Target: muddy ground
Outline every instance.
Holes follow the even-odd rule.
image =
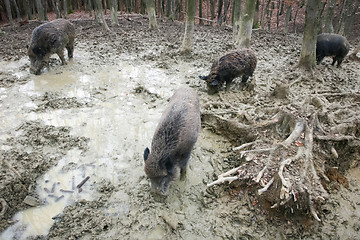
[[[77,34],[74,59],[63,67],[55,54],[51,60],[51,69],[38,76],[31,75],[25,47],[32,31],[41,22],[34,22],[12,29],[7,26],[1,27],[0,108],[1,174],[0,199],[2,199],[0,230],[2,239],[245,239],[358,239],[360,227],[360,171],[359,166],[360,62],[346,58],[341,68],[332,67],[329,57],[310,74],[296,67],[299,58],[302,38],[301,34],[284,34],[259,30],[253,31],[252,46],[259,60],[254,76],[245,87],[236,80],[229,91],[209,96],[206,92],[206,85],[197,76],[207,74],[212,62],[216,57],[233,48],[231,30],[196,25],[194,52],[190,55],[180,55],[179,50],[184,29],[183,23],[159,20],[159,31],[149,31],[147,18],[136,15],[120,16],[120,26],[112,26],[110,34],[90,20],[73,20]],[[256,193],[260,186],[250,181],[227,183],[207,188],[207,184],[217,179],[218,175],[251,160],[240,157],[240,153],[231,149],[242,144],[256,140],[265,144],[283,140],[290,132],[281,134],[269,129],[258,132],[239,132],[226,125],[228,120],[250,125],[271,119],[282,108],[298,117],[308,118],[309,109],[315,109],[326,132],[352,136],[352,140],[327,141],[315,140],[314,159],[324,163],[326,176],[323,184],[329,196],[317,210],[321,222],[315,220],[307,209],[271,209],[269,203],[260,201]],[[199,138],[191,157],[186,180],[172,183],[168,198],[153,195],[143,169],[143,150],[150,145],[153,132],[169,97],[180,85],[188,85],[197,91],[201,100],[202,126]],[[350,39],[351,53],[359,39]],[[338,154],[337,158],[332,155],[330,146],[334,146]],[[89,176],[80,191],[77,185]],[[260,167],[258,161],[253,161],[255,169]]]

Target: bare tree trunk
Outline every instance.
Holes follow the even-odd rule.
[[[38,15],[39,20],[43,21],[45,20],[44,9],[43,4],[42,6],[42,1],[40,0],[36,0],[36,3]]]
[[[347,0],[345,3],[345,9],[343,12],[342,20],[340,25],[340,29],[338,33],[342,35],[347,36],[349,33],[353,24],[353,19],[357,10],[358,10],[360,2],[359,0]]]
[[[259,14],[260,0],[256,0],[256,4],[253,23],[253,28],[259,28]]]
[[[215,18],[215,8],[216,0],[210,0],[210,6],[211,16],[211,20],[214,20]]]
[[[5,3],[8,17],[9,21],[11,27],[14,27],[14,22],[12,16],[10,2],[9,0],[5,0]]]
[[[68,11],[67,4],[67,0],[63,0],[63,18],[65,18],[66,20]],[[94,0],[96,1],[98,0]]]
[[[261,19],[261,28],[264,29],[265,27],[265,15],[269,12],[269,8],[270,6],[271,0],[267,0],[266,6],[263,7],[263,9]]]
[[[268,23],[268,30],[272,29],[271,28],[271,23],[273,11],[275,7],[274,4],[274,2],[271,2],[271,7],[269,12],[268,13],[267,19]]]
[[[111,0],[111,11],[110,9],[111,21],[113,25],[115,25],[119,26],[119,23],[117,13],[118,6],[117,4],[117,0]]]
[[[187,0],[186,20],[185,31],[184,37],[180,51],[180,52],[184,53],[188,53],[192,51],[193,47],[194,37],[195,14],[196,6],[196,0]]]
[[[281,0],[278,0],[277,5],[277,9],[276,22],[277,30],[279,26],[279,19],[281,8]]]
[[[111,31],[110,30],[104,18],[104,14],[103,10],[102,1],[100,0],[95,0],[94,3],[94,7],[96,19],[98,23],[104,25],[104,26],[107,31]]]
[[[239,31],[241,19],[240,20],[241,6],[242,0],[234,0],[233,13],[233,42],[235,43],[237,41],[237,37],[239,33]]]
[[[222,21],[222,14],[223,0],[219,0],[218,5],[218,9],[217,22],[217,26],[221,26],[222,24],[221,19]]]
[[[252,0],[245,0],[245,3],[244,8],[241,15],[241,19],[240,30],[239,30],[237,46],[239,48],[245,47],[249,47],[251,38],[254,15],[256,5],[256,1]]]
[[[32,18],[32,16],[30,4],[29,0],[25,0],[24,2],[24,6],[28,21],[29,20],[33,19]]]
[[[288,27],[291,14],[291,5],[287,6],[287,7],[285,19],[285,22],[284,33],[288,33]]]
[[[333,21],[334,11],[336,4],[337,0],[329,0],[328,6],[325,14],[323,26],[322,32],[327,33],[332,33],[334,32]]]
[[[202,13],[203,1],[201,0],[199,0],[199,9],[198,7],[199,11],[199,25],[203,25],[203,22],[202,17],[203,19]]]
[[[177,0],[175,1],[176,3],[176,13],[177,19],[181,21],[182,19],[183,21],[183,17],[182,8],[183,10],[182,0]]]
[[[226,24],[228,10],[230,5],[230,1],[228,0],[224,0],[224,10],[222,15],[221,24],[222,25]]]
[[[15,1],[17,0],[13,0],[13,3],[16,11],[18,23],[20,24],[21,20],[21,17],[17,2]]]
[[[59,0],[52,0],[51,3],[52,1],[53,8],[56,14],[56,18],[60,18],[61,17],[59,7],[58,3],[59,5]]]
[[[300,56],[299,67],[302,67],[308,70],[312,70],[316,64],[316,45],[317,37],[319,26],[319,17],[320,19],[319,13],[321,5],[321,0],[308,0],[306,6],[305,21],[305,25],[301,52]]]
[[[149,28],[152,29],[158,29],[157,21],[156,21],[155,4],[155,0],[146,0],[146,7],[149,18]]]
[[[336,30],[335,32],[338,33],[340,33],[340,30],[342,26],[342,23],[344,15],[345,9],[345,5],[347,1],[348,0],[345,0],[340,2],[341,4],[342,2],[341,7],[340,9],[342,9],[338,12],[340,12],[340,16],[339,21],[337,25]]]

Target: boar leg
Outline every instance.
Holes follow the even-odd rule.
[[[58,51],[60,52],[57,52],[58,55],[61,60],[63,65],[66,65],[67,64],[65,60],[63,51]]]
[[[66,47],[68,54],[69,59],[73,58],[74,44],[73,40],[72,42],[69,43]]]

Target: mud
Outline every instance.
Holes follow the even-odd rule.
[[[0,196],[6,203],[1,208],[0,230],[2,239],[141,239],[356,239],[360,228],[359,147],[343,141],[336,143],[339,159],[331,158],[326,143],[317,145],[329,169],[337,169],[326,189],[331,194],[319,213],[322,222],[317,222],[308,213],[274,211],[264,203],[259,202],[252,186],[235,182],[207,188],[206,184],[216,179],[218,175],[241,164],[243,160],[232,148],[256,139],[265,142],[276,141],[271,131],[258,132],[243,126],[270,119],[281,107],[290,106],[300,114],[304,108],[318,108],[324,128],[332,128],[334,122],[343,126],[338,132],[359,137],[358,118],[352,118],[360,113],[359,99],[360,63],[346,58],[340,68],[332,67],[328,58],[310,75],[296,69],[301,47],[301,34],[286,35],[258,30],[253,32],[252,48],[258,57],[258,64],[253,77],[245,87],[240,84],[241,79],[236,79],[228,91],[210,97],[206,92],[206,84],[197,77],[208,72],[214,58],[233,48],[231,30],[202,26],[196,26],[194,51],[192,55],[179,55],[184,27],[182,23],[159,20],[160,31],[149,31],[146,18],[136,15],[120,17],[120,27],[111,27],[112,32],[108,33],[101,27],[88,20],[74,20],[77,35],[73,60],[63,67],[55,54],[50,60],[50,70],[39,76],[31,75],[25,46],[33,29],[42,23],[36,21],[14,29],[2,26],[0,71],[0,131],[1,153]],[[150,193],[150,182],[145,176],[142,154],[145,147],[150,145],[155,128],[169,98],[178,87],[186,84],[198,91],[201,102],[202,128],[190,160],[186,179],[172,184],[167,199]],[[33,207],[23,202],[27,195],[34,197],[38,205]],[[326,94],[327,104],[316,104],[318,94]],[[349,39],[352,51],[359,39]],[[280,129],[285,136],[290,130],[285,127]],[[87,181],[79,189],[77,185],[88,177]],[[308,104],[309,96],[313,96],[313,104]],[[342,110],[341,105],[351,106]]]

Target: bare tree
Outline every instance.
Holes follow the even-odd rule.
[[[67,0],[63,0],[63,18],[65,18],[66,20],[68,11],[67,6]],[[93,0],[96,1],[98,0]],[[94,5],[96,4],[95,2]],[[95,5],[94,8],[95,10]]]
[[[286,6],[286,11],[285,22],[284,33],[288,33],[288,27],[291,15],[292,7],[290,3],[288,4],[290,5]]]
[[[260,0],[256,0],[256,4],[253,23],[253,28],[258,28],[259,26],[259,16]]]
[[[111,31],[110,30],[104,18],[104,13],[103,9],[102,2],[101,0],[95,0],[94,2],[95,18],[98,23],[104,25],[104,26],[107,31]]]
[[[238,48],[245,47],[249,47],[251,38],[253,22],[256,4],[256,1],[252,0],[245,0],[245,3],[244,8],[241,15],[241,20],[239,32],[236,45]]]
[[[345,0],[344,5],[344,10],[342,11],[342,15],[338,30],[338,33],[341,35],[347,36],[349,33],[353,24],[353,19],[357,10],[358,10],[360,2],[359,0]]]
[[[17,0],[13,0],[13,5],[14,5],[17,16],[17,20],[20,25],[21,19],[21,17],[18,5],[16,1]]]
[[[308,0],[306,6],[305,21],[305,25],[301,52],[300,56],[299,67],[302,67],[308,70],[312,70],[316,64],[316,43],[319,25],[319,12],[321,8],[321,0]]]
[[[185,32],[182,44],[180,51],[182,53],[188,53],[192,51],[194,38],[194,34],[195,16],[196,0],[187,0],[186,3],[187,8],[186,11],[186,17]]]
[[[12,16],[10,2],[9,0],[5,0],[5,3],[8,17],[9,21],[11,27],[14,27],[14,24]]]
[[[153,0],[146,0],[146,7],[149,18],[149,28],[152,29],[158,29],[157,21],[156,20],[155,5],[155,1]]]
[[[111,8],[110,13],[111,17],[111,21],[113,25],[117,25],[118,27],[119,23],[117,14],[118,4],[117,0],[111,0]]]
[[[241,6],[242,0],[234,0],[233,11],[233,42],[236,42],[238,36],[240,25],[241,20],[240,18],[241,10]]]
[[[325,15],[323,19],[324,20],[323,25],[322,32],[327,33],[332,33],[334,32],[333,21],[334,11],[336,4],[337,0],[329,0]]]
[[[51,3],[52,1],[53,9],[54,9],[56,14],[56,18],[60,18],[61,16],[59,2],[59,0],[52,0]]]

